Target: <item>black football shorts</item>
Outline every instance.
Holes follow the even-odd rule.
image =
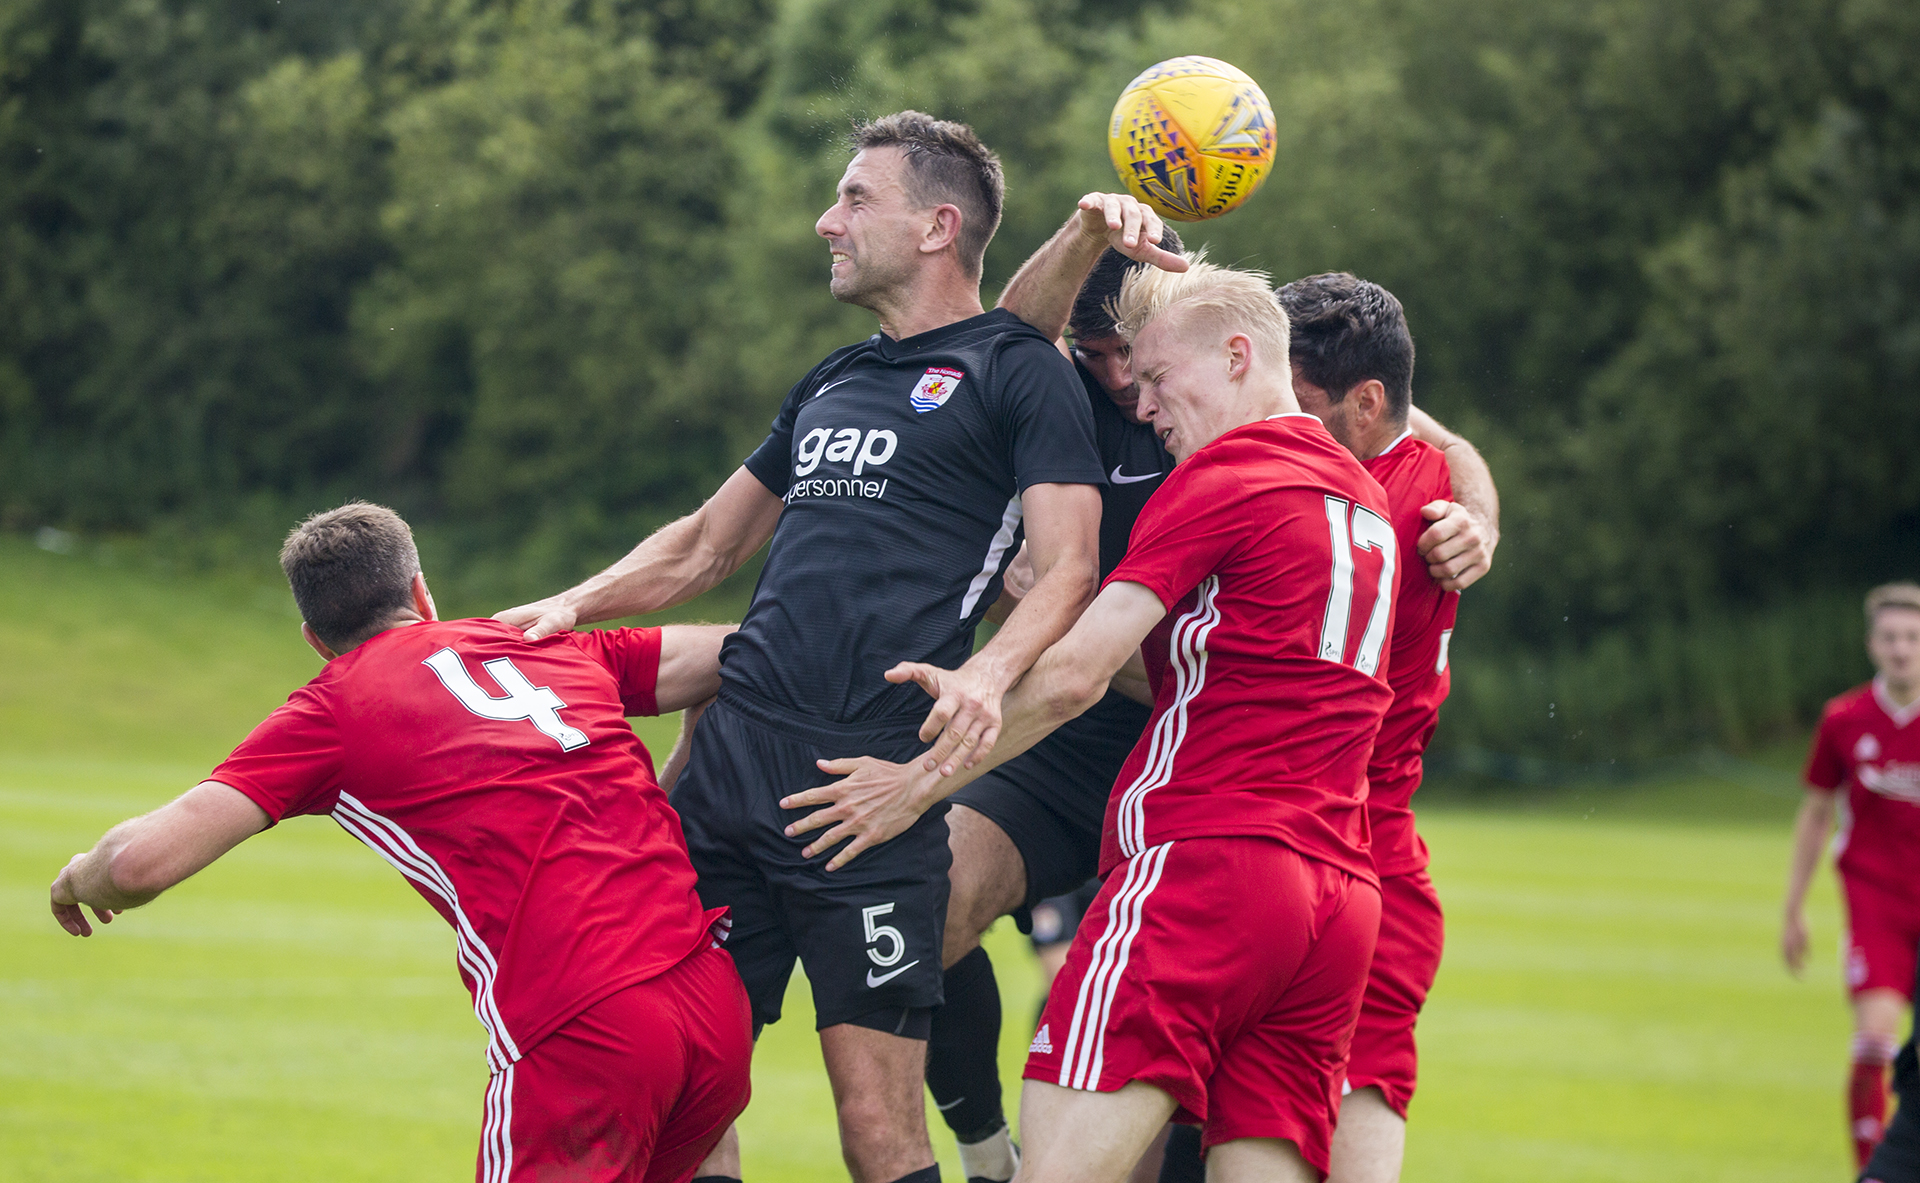
[[[875,728],[847,727],[791,715],[729,687],[701,717],[692,736],[689,761],[670,798],[681,819],[704,905],[729,907],[732,924],[727,944],[751,998],[755,1030],[778,1020],[794,961],[802,963],[812,990],[818,1028],[862,1020],[882,1011],[927,1008],[942,1003],[941,948],[951,862],[944,805],[932,809],[907,831],[830,873],[824,869],[831,852],[804,859],[800,853],[820,832],[788,838],[783,829],[808,811],[780,809],[782,796],[837,779],[818,770],[815,759],[869,755],[902,763],[927,749],[917,738],[918,720]]]
[[[1151,709],[1111,691],[1101,701],[1020,756],[957,791],[948,800],[976,810],[1000,827],[1019,849],[1027,870],[1026,910],[1046,898],[1072,893],[1096,874],[1106,807],[1116,778],[1151,717]]]

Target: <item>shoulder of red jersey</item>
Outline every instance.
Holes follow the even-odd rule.
[[[1452,500],[1451,475],[1443,451],[1414,437],[1409,432],[1379,454],[1362,462],[1362,467],[1380,483],[1393,501],[1416,498],[1416,504],[1423,505],[1434,500]]]
[[[1263,485],[1298,484],[1350,492],[1378,492],[1384,505],[1384,489],[1346,447],[1338,443],[1317,417],[1304,413],[1288,413],[1236,428],[1201,449],[1193,458],[1237,470],[1251,466]]]
[[[1866,682],[1828,700],[1822,711],[1822,722],[1872,706],[1878,706],[1874,699],[1872,682]]]

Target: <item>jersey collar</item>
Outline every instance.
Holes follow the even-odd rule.
[[[1876,676],[1872,682],[1873,694],[1877,704],[1892,720],[1897,727],[1903,728],[1915,719],[1920,717],[1920,698],[1903,707],[1896,706],[1885,688],[1883,676]]]
[[[1412,429],[1410,426],[1376,454],[1375,458],[1386,455],[1412,436]]]

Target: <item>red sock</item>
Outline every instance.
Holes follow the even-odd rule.
[[[1883,1136],[1888,1103],[1886,1078],[1891,1049],[1866,1036],[1856,1036],[1848,1093],[1850,1128],[1858,1166],[1863,1169]]]

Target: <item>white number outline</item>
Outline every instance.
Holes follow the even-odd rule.
[[[565,752],[589,745],[590,737],[562,720],[557,710],[568,705],[548,687],[533,685],[506,656],[486,661],[481,665],[506,693],[505,697],[492,696],[474,680],[458,654],[447,646],[423,661],[436,675],[448,691],[468,710],[479,717],[502,722],[526,721],[558,743]]]
[[[892,913],[896,905],[892,902],[864,907],[862,913],[868,957],[880,968],[888,968],[899,962],[907,950],[903,934],[893,926],[876,924],[876,918]],[[883,956],[875,946],[882,940],[890,940],[893,945],[891,952]]]
[[[1324,615],[1318,655],[1321,659],[1344,664],[1353,598],[1354,550],[1378,550],[1383,557],[1375,601],[1352,665],[1362,674],[1375,675],[1387,637],[1393,595],[1397,547],[1391,524],[1364,506],[1356,506],[1343,499],[1329,495],[1324,498],[1332,551],[1331,587]]]

